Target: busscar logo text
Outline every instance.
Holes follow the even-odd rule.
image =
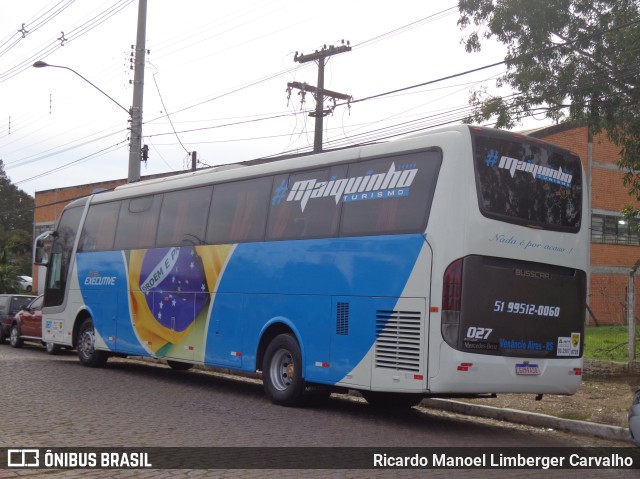
[[[518,276],[529,278],[548,280],[551,280],[552,278],[551,274],[547,272],[535,271],[533,270],[515,269],[514,274]]]

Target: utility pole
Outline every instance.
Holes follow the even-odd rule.
[[[295,82],[288,83],[288,90],[295,88],[301,90],[303,93],[308,91],[314,94],[316,102],[315,111],[308,115],[315,118],[314,152],[321,152],[323,140],[322,136],[323,124],[323,117],[331,113],[332,109],[324,109],[324,102],[325,96],[335,99],[350,100],[351,96],[324,89],[324,70],[326,58],[336,54],[351,51],[348,41],[345,45],[343,40],[343,45],[336,47],[332,45],[328,47],[325,44],[322,49],[311,54],[305,55],[295,52],[294,61],[301,63],[305,63],[311,61],[317,61],[318,65],[318,72],[317,87],[311,86],[305,83]]]
[[[135,49],[133,91],[133,95],[132,106],[130,111],[131,121],[128,182],[135,182],[140,180],[141,147],[143,94],[145,61],[147,0],[139,0],[137,35]]]

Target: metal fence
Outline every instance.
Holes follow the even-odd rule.
[[[590,330],[593,335],[600,332],[588,327],[585,339],[586,347],[592,346],[601,349],[597,352],[605,359],[609,356],[618,358],[625,361],[634,361],[638,360],[637,346],[640,329],[638,319],[640,315],[640,279],[629,274],[592,274],[588,302],[588,309],[587,326],[607,327],[607,342],[593,346],[594,342],[589,341]],[[630,347],[631,343],[636,347]]]

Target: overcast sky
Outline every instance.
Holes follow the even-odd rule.
[[[231,2],[199,0],[149,0],[147,22],[147,63],[144,86],[143,142],[149,145],[149,162],[141,167],[141,175],[186,169],[190,164],[189,152],[196,151],[200,165],[217,165],[308,148],[313,144],[314,121],[306,113],[315,107],[311,94],[302,106],[296,90],[287,98],[287,81],[317,83],[317,66],[313,62],[302,64],[294,62],[295,52],[311,53],[325,45],[340,45],[342,40],[349,41],[353,51],[332,56],[326,67],[325,88],[352,96],[356,100],[350,109],[341,104],[325,120],[325,146],[340,146],[395,135],[448,122],[463,116],[470,89],[485,84],[492,90],[495,77],[505,70],[497,67],[365,101],[358,100],[449,76],[503,60],[503,50],[496,46],[468,55],[461,44],[456,1],[300,0],[238,0]],[[37,60],[74,69],[128,110],[132,102],[131,46],[136,42],[138,0],[31,0],[23,2],[4,1],[0,21],[0,157],[11,180],[27,193],[112,179],[126,178],[128,171],[128,113],[68,69],[30,67]]]

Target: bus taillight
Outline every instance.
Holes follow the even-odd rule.
[[[457,343],[459,328],[461,303],[462,283],[462,273],[463,259],[458,259],[450,264],[445,271],[443,281],[442,309],[441,322],[441,333],[445,341],[452,347],[457,347]]]

